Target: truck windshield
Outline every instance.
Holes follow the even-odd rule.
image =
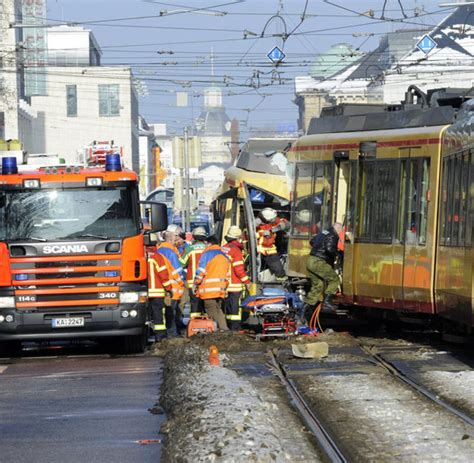
[[[63,189],[28,191],[8,191],[0,193],[0,240],[9,241],[32,240],[39,240],[104,239],[112,238],[116,239],[138,234],[138,222],[135,218],[135,213],[133,203],[133,189],[124,187],[109,189]]]

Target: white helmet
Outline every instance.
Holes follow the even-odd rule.
[[[272,223],[277,217],[277,212],[272,208],[264,208],[260,213],[261,218],[266,222]]]
[[[167,231],[174,233],[178,235],[183,232],[180,226],[175,224],[169,224],[166,230]]]
[[[204,227],[198,226],[200,227],[196,227],[192,232],[193,238],[200,240],[204,240],[207,236],[207,233]]]
[[[225,236],[227,238],[233,239],[231,240],[240,239],[242,236],[242,231],[238,226],[232,225],[234,226],[230,226]]]
[[[309,223],[311,218],[311,214],[310,210],[306,209],[301,209],[303,210],[299,210],[296,215],[296,218],[299,223],[307,224]]]

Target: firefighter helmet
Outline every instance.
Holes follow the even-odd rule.
[[[309,223],[311,218],[311,214],[310,210],[306,209],[301,209],[303,210],[299,210],[296,215],[297,222],[303,224],[307,224]]]
[[[193,228],[192,234],[194,239],[203,241],[206,239],[207,235],[207,233],[204,227],[199,226],[194,229]]]
[[[242,231],[238,226],[232,225],[228,230],[225,236],[225,237],[230,239],[233,240],[240,239],[242,236]]]
[[[178,235],[183,232],[180,226],[175,224],[169,224],[166,230],[167,231],[177,234],[175,235]]]
[[[265,222],[270,223],[275,221],[277,217],[277,211],[272,208],[264,208],[260,213],[261,218],[265,221]]]

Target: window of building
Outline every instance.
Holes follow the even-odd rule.
[[[67,116],[70,117],[76,117],[77,115],[77,86],[75,85],[67,85],[66,87],[67,109]]]
[[[120,116],[119,90],[119,84],[112,84],[110,85],[99,85],[99,116]]]

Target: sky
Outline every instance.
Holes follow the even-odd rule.
[[[75,23],[92,30],[103,51],[103,65],[119,65],[132,66],[135,76],[143,82],[146,94],[140,97],[140,112],[149,123],[166,123],[170,133],[182,133],[183,127],[191,124],[199,116],[203,103],[203,90],[214,84],[222,89],[225,108],[229,117],[238,119],[243,132],[254,132],[283,124],[296,125],[297,107],[294,103],[294,77],[307,75],[316,58],[334,44],[343,42],[351,44],[361,56],[376,48],[382,36],[400,29],[436,26],[453,8],[440,7],[440,0],[166,0],[48,0],[47,20],[52,24]],[[286,56],[283,62],[275,66],[266,55],[276,46],[283,50]],[[176,107],[176,92],[188,92],[189,107]],[[287,37],[284,41],[282,35],[286,31]]]

